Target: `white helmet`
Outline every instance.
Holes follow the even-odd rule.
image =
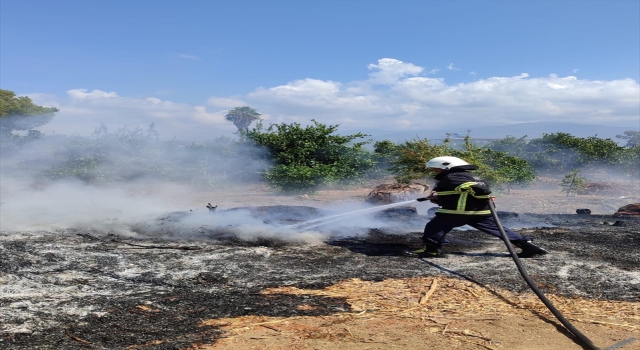
[[[459,158],[450,156],[443,156],[441,157],[437,157],[430,160],[426,162],[426,168],[436,168],[446,170],[448,170],[454,167],[465,165],[471,165],[463,160]]]

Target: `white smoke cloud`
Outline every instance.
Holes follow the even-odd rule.
[[[84,233],[99,234],[113,234],[121,236],[143,238],[163,238],[173,240],[211,239],[216,240],[231,235],[245,241],[254,241],[258,239],[274,240],[291,244],[320,244],[330,236],[327,231],[282,229],[275,225],[266,224],[264,218],[253,217],[248,210],[235,210],[210,212],[203,206],[189,212],[188,206],[175,199],[193,195],[194,191],[187,186],[168,182],[137,182],[120,183],[108,186],[93,186],[70,180],[52,182],[43,188],[37,188],[30,182],[4,177],[0,189],[2,196],[0,216],[0,231],[45,232],[74,229]]]
[[[134,186],[120,183],[117,187],[103,188],[85,185],[75,181],[61,181],[52,183],[44,189],[35,187],[30,182],[4,177],[0,188],[2,192],[2,210],[0,214],[0,226],[2,231],[30,231],[87,227],[123,234],[130,234],[129,229],[134,220],[147,219],[154,219],[153,215],[177,209],[166,200],[169,193],[176,194],[185,190],[176,185],[169,186],[165,183],[160,190],[153,195],[135,196]]]

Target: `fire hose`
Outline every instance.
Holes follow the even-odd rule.
[[[600,350],[593,342],[570,323],[542,292],[532,280],[526,271],[512,245],[498,217],[493,199],[489,199],[489,204],[490,212],[496,223],[502,238],[521,275],[532,290],[557,319],[561,322],[563,326],[589,349],[594,350]],[[354,212],[340,214],[336,215],[308,221],[302,223],[286,226],[287,228],[298,229],[307,229],[323,225],[348,218],[353,216],[391,208],[396,206],[405,205],[416,200],[420,202],[431,198],[427,197],[408,201],[359,210]],[[635,341],[635,338],[628,338],[606,348],[602,350],[616,350],[621,348]]]
[[[573,326],[540,290],[529,276],[521,262],[509,240],[505,231],[499,219],[493,200],[489,200],[491,213],[499,229],[503,240],[521,275],[532,290],[550,311],[562,324],[566,329],[583,343],[588,349],[595,350],[601,350],[590,339]],[[604,349],[605,350],[615,350],[620,348],[635,341],[635,338],[629,338]]]

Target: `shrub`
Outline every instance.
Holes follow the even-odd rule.
[[[302,127],[299,123],[285,124],[273,124],[264,132],[259,126],[246,133],[246,139],[265,149],[273,166],[265,170],[265,177],[272,186],[287,191],[305,191],[319,185],[356,183],[371,176],[377,164],[371,153],[361,147],[369,142],[353,142],[368,135],[360,133],[349,135],[335,135],[338,125],[326,125],[313,120],[313,125]]]

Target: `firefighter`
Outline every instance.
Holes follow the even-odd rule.
[[[487,184],[480,178],[468,171],[479,168],[459,158],[448,156],[432,158],[426,164],[426,168],[435,171],[436,186],[428,197],[421,198],[417,201],[424,201],[428,200],[440,206],[433,219],[426,224],[422,239],[425,245],[418,249],[403,251],[404,255],[425,258],[432,258],[443,257],[442,246],[449,242],[444,238],[453,228],[467,225],[502,239],[502,237],[496,222],[491,214],[489,203],[491,191]],[[517,255],[522,258],[527,258],[538,255],[548,254],[548,251],[532,243],[533,237],[520,235],[508,228],[504,227],[504,231],[512,244],[523,251]]]

